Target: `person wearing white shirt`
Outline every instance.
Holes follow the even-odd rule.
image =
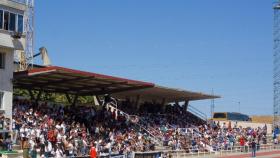
[[[82,155],[86,155],[88,153],[87,150],[88,144],[85,138],[83,138],[82,141],[83,145],[82,143],[82,150],[81,148],[82,154]]]
[[[30,136],[31,129],[30,129],[26,127],[27,128],[24,128],[25,137],[29,138]]]
[[[73,157],[74,155],[74,147],[72,143],[73,142],[69,142],[68,146],[69,152],[69,157]]]
[[[38,126],[35,130],[36,132],[36,138],[40,139],[38,138],[40,138],[41,130]]]
[[[52,145],[50,141],[47,141],[45,148],[45,157],[50,157],[51,156],[52,146]]]
[[[65,157],[63,153],[62,148],[59,146],[58,146],[56,151],[55,152],[55,157],[57,158],[61,158]]]
[[[20,137],[22,138],[26,137],[25,129],[25,125],[23,125],[20,129]]]
[[[64,122],[62,122],[60,126],[61,126],[62,132],[64,135],[66,131],[66,126]]]
[[[12,138],[13,144],[16,144],[17,139],[18,135],[18,129],[16,129],[16,121],[13,117],[12,122],[12,127],[13,133]]]
[[[30,132],[30,133],[32,136],[36,136],[36,132],[35,129],[31,129]]]
[[[36,146],[35,138],[33,137],[32,137],[29,142],[30,143],[30,147],[32,148],[30,148],[31,154],[30,154],[32,158],[36,158],[37,155]]]

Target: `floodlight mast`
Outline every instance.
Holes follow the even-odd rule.
[[[215,110],[215,102],[214,98],[212,99],[211,100],[211,107],[210,105],[211,117],[209,118],[213,118]],[[212,95],[214,95],[214,91],[212,88]]]
[[[19,50],[19,51],[15,57],[15,62],[16,60],[19,64],[19,66],[16,71],[23,71],[33,67],[34,46],[34,30],[35,32],[34,25],[34,0],[9,0],[26,6],[24,12],[24,19],[23,17],[24,28],[23,33],[18,32],[14,32],[12,35],[13,38],[19,38],[23,37],[25,42],[23,50]]]
[[[26,65],[25,63],[23,67],[22,66],[22,70],[26,70],[29,68],[33,68],[34,45],[34,34],[35,30],[34,25],[34,0],[26,0],[27,9],[25,13],[25,25],[24,23],[26,33],[26,37],[25,52],[25,59]]]
[[[274,65],[273,72],[273,90],[274,94],[273,99],[273,117],[274,115],[273,124],[275,126],[279,126],[280,124],[280,0],[276,0],[273,7],[274,11],[274,16],[273,35],[274,40],[273,38],[274,45],[273,49],[274,53],[273,54],[274,59],[273,63]]]

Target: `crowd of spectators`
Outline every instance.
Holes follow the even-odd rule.
[[[13,143],[20,143],[25,155],[30,155],[35,158],[38,153],[42,157],[65,157],[88,155],[90,148],[94,146],[100,155],[111,154],[128,154],[134,151],[150,151],[155,150],[155,143],[159,143],[173,150],[184,150],[188,152],[209,151],[217,151],[222,149],[226,150],[238,146],[249,146],[250,142],[256,139],[257,144],[266,144],[267,140],[266,136],[267,130],[266,126],[257,128],[245,128],[223,124],[216,122],[207,122],[199,118],[187,111],[185,107],[178,104],[162,106],[154,104],[145,103],[136,108],[128,108],[132,105],[127,103],[118,104],[118,108],[111,106],[101,106],[97,107],[89,106],[63,106],[44,102],[40,103],[36,103],[29,100],[21,100],[15,99],[13,107],[13,117],[11,126],[14,132],[13,139]],[[10,121],[0,115],[0,124],[5,128],[9,129]],[[4,141],[6,147],[12,143]],[[9,137],[8,141],[12,139]]]
[[[248,147],[254,139],[258,145],[267,143],[267,129],[266,125],[262,127],[255,128],[245,127],[239,127],[235,124],[231,128],[231,121],[227,126],[225,123],[221,124],[218,122],[207,122],[201,119],[189,112],[185,109],[184,105],[175,104],[171,105],[171,104],[164,106],[157,104],[146,104],[140,105],[139,109],[130,110],[130,112],[137,113],[138,110],[141,117],[143,123],[149,131],[163,141],[163,145],[168,146],[173,150],[184,150],[188,152],[207,151],[215,151],[231,149],[235,146]],[[124,105],[128,105],[127,103]]]
[[[133,108],[133,103],[126,101],[119,105],[120,109],[130,114],[131,115],[136,115],[140,117],[145,121],[148,126],[156,126],[154,127],[164,126],[183,127],[198,126],[207,122],[198,117],[190,112],[186,109],[185,105],[179,105],[178,103],[165,105],[153,103],[145,103],[141,104],[138,108],[134,106]]]
[[[148,151],[153,150],[154,145],[145,132],[142,132],[136,128],[134,124],[121,112],[113,108],[107,108],[104,106],[99,109],[98,110],[92,107],[87,107],[81,106],[75,107],[54,105],[46,103],[37,104],[27,100],[15,100],[13,110],[13,129],[15,132],[15,137],[19,138],[21,144],[23,149],[28,148],[30,155],[34,157],[38,154],[45,157],[53,156],[57,157],[70,156],[77,156],[88,155],[90,146],[95,146],[99,154],[110,153],[129,153],[132,151]]]
[[[132,105],[134,104],[132,103],[127,101],[120,104],[119,108],[131,114],[133,114],[139,116],[139,120],[140,124],[148,130],[153,136],[158,138],[160,141],[165,142],[169,139],[169,134],[168,132],[173,129],[180,128],[189,128],[196,127],[203,124],[206,124],[206,120],[203,120],[195,115],[188,111],[186,105],[179,105],[178,103],[172,104],[163,105],[159,104],[147,103],[140,104],[138,108],[134,107],[135,108],[126,108]]]
[[[196,127],[186,128],[179,128],[168,131],[165,139],[168,145],[172,147],[173,150],[181,150],[179,149],[185,150],[189,152],[196,152],[201,151],[199,152],[211,151],[213,152],[223,150],[229,150],[237,146],[242,149],[248,148],[253,141],[256,141],[257,145],[263,144],[267,144],[267,126],[255,128],[246,127],[248,128],[236,127],[231,127],[231,125],[226,125],[224,122],[221,126],[219,122],[212,122],[212,123],[201,125]]]

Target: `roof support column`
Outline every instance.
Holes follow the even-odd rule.
[[[75,106],[79,96],[78,94],[79,93],[75,94],[72,104],[72,106]]]
[[[183,106],[184,110],[187,111],[188,110],[189,102],[190,101],[186,100]]]
[[[68,103],[70,103],[71,105],[72,101],[72,100],[68,93],[65,93],[66,99],[67,97]]]
[[[161,105],[165,105],[166,103],[166,98],[163,98],[162,101]]]
[[[138,95],[136,97],[136,104],[135,105],[138,110],[140,107],[140,101],[141,97],[142,96]]]
[[[76,94],[75,95],[73,99],[72,99],[68,93],[65,93],[65,95],[67,99],[69,104],[71,104],[71,106],[75,106],[79,96],[78,93]]]
[[[36,101],[35,99],[36,104],[38,104],[38,102],[40,99],[42,94],[42,90],[40,90],[36,97]]]
[[[33,94],[32,90],[28,89],[28,90],[31,100],[35,100],[34,94]]]
[[[100,96],[98,95],[96,95],[96,97],[98,104],[102,106],[103,104],[101,101]]]
[[[166,98],[163,98],[162,101],[161,106],[162,104],[161,109],[161,111],[159,112],[161,112],[165,111],[166,107],[165,105],[166,103]]]
[[[99,106],[100,104],[100,103],[96,95],[93,95],[94,100],[94,104],[95,106]]]

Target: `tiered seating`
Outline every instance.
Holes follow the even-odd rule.
[[[148,151],[153,149],[153,144],[150,138],[143,132],[134,130],[136,125],[130,121],[123,113],[112,108],[108,109],[104,107],[98,110],[92,107],[65,107],[57,105],[51,105],[47,103],[42,103],[38,105],[34,104],[34,102],[19,100],[15,100],[13,117],[15,123],[14,130],[19,132],[18,139],[23,140],[28,139],[30,144],[30,151],[35,152],[40,149],[40,155],[46,155],[59,156],[61,154],[68,156],[79,155],[83,155],[87,154],[90,146],[96,146],[96,147],[100,153],[108,153],[109,151],[113,153],[125,153],[133,151]]]
[[[155,149],[155,145],[160,145],[169,147],[174,150],[181,149],[188,152],[207,151],[214,151],[231,148],[235,145],[248,145],[254,139],[259,143],[265,142],[266,138],[266,127],[256,129],[246,128],[233,128],[218,124],[206,124],[205,122],[178,105],[173,106],[169,105],[163,108],[159,105],[152,105],[146,104],[140,105],[139,109],[135,108],[130,108],[134,105],[122,104],[118,105],[118,109],[114,104],[106,104],[98,110],[93,107],[87,107],[77,106],[75,107],[56,105],[45,103],[36,104],[33,102],[25,100],[15,100],[13,110],[13,129],[18,135],[19,140],[27,140],[30,145],[30,149],[33,154],[40,150],[40,155],[50,155],[58,157],[63,156],[71,156],[75,155],[79,156],[86,155],[89,151],[90,147],[95,146],[98,150],[99,154],[106,153],[130,153],[133,151],[150,151]]]

